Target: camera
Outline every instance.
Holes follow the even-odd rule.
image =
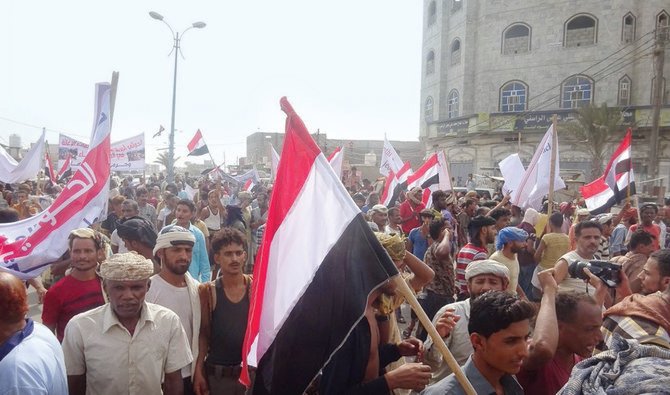
[[[598,260],[580,261],[576,260],[570,263],[569,262],[568,271],[569,275],[573,278],[588,280],[589,278],[584,271],[586,267],[591,273],[602,280],[608,287],[613,288],[619,285],[620,281],[619,273],[621,270],[621,266],[607,261]]]

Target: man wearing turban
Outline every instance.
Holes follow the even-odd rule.
[[[527,244],[528,234],[525,230],[515,227],[506,227],[499,231],[496,242],[496,251],[489,258],[500,263],[507,267],[510,272],[510,281],[508,285],[507,291],[516,295],[517,293],[525,297],[524,293],[518,284],[520,267],[517,256],[518,253],[526,249]]]

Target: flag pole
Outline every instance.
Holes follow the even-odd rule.
[[[554,187],[555,174],[556,168],[555,170],[556,155],[557,149],[556,149],[558,141],[557,136],[557,117],[555,113],[552,117],[552,134],[551,153],[550,176],[549,184],[548,201],[548,208],[547,215],[550,217],[553,211]]]
[[[401,276],[397,275],[392,278],[396,286],[397,290],[408,302],[418,317],[420,322],[432,338],[434,343],[438,348],[447,364],[464,390],[467,395],[477,395],[476,391],[449,350],[429,318],[423,309],[419,304],[414,293],[410,289],[405,280]]]

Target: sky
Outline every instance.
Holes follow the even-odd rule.
[[[48,142],[55,145],[60,133],[88,142],[93,120],[94,83],[111,80],[112,71],[120,72],[112,132],[112,143],[145,132],[148,162],[152,162],[161,148],[167,147],[171,116],[174,57],[168,57],[174,41],[167,26],[149,16],[149,10],[158,12],[179,33],[199,20],[208,24],[204,29],[190,29],[181,41],[183,56],[178,61],[175,156],[185,156],[188,141],[200,128],[216,162],[234,163],[236,158],[244,156],[246,136],[255,132],[283,132],[285,118],[279,107],[279,99],[286,95],[311,132],[326,133],[330,139],[370,139],[417,140],[419,135],[422,2],[411,0],[355,0],[323,1],[314,0],[250,1],[144,1],[118,0],[113,2],[85,1],[3,0],[0,4],[0,95],[0,142],[7,144],[10,133],[20,134],[24,148],[38,139],[44,126]],[[167,129],[162,137],[151,139],[161,124]]]

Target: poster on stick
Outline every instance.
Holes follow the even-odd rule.
[[[126,171],[139,170],[141,171],[145,169],[145,146],[144,133],[111,144],[111,171]]]

